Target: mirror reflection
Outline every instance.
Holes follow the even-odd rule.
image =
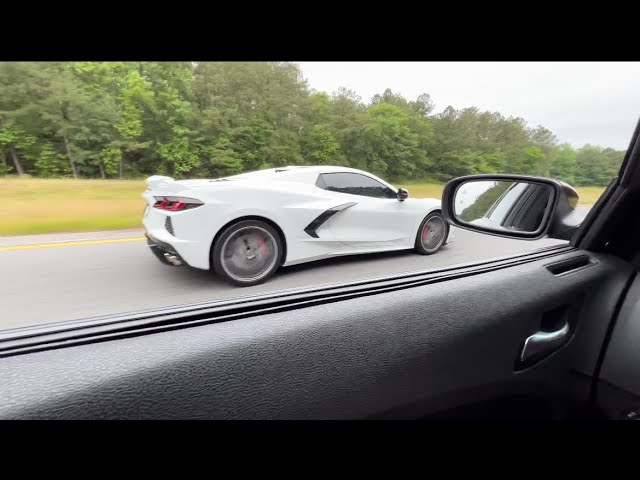
[[[454,202],[455,215],[460,221],[498,231],[516,231],[532,233],[540,228],[546,210],[550,204],[552,198],[553,190],[550,185],[506,180],[497,181],[493,180],[476,180],[461,184],[456,191]]]

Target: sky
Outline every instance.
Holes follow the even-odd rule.
[[[332,93],[342,86],[354,91],[367,103],[372,97],[388,88],[410,100],[414,100],[422,93],[428,93],[435,104],[435,111],[440,112],[450,105],[457,109],[474,106],[483,110],[496,111],[506,116],[518,116],[524,118],[531,127],[542,125],[554,132],[560,141],[569,143],[578,148],[588,143],[623,150],[627,149],[634,129],[640,117],[640,62],[297,62],[312,89]]]

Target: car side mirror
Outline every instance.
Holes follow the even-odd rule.
[[[399,188],[397,192],[397,199],[402,202],[408,198],[409,194],[408,190],[407,190],[403,188]]]
[[[471,175],[451,180],[444,188],[442,200],[442,209],[445,220],[450,224],[465,229],[502,237],[534,240],[546,237],[569,240],[581,222],[581,217],[575,214],[579,196],[575,189],[563,182],[541,177],[510,175]]]

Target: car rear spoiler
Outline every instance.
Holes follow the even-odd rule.
[[[149,177],[146,180],[148,189],[154,190],[160,188],[165,187],[175,182],[173,178],[165,176],[156,175]]]

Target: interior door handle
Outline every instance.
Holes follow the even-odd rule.
[[[546,332],[540,331],[528,337],[525,342],[520,357],[521,362],[526,362],[533,357],[551,353],[563,345],[569,334],[569,324],[566,320],[562,327],[558,330],[550,332]]]

